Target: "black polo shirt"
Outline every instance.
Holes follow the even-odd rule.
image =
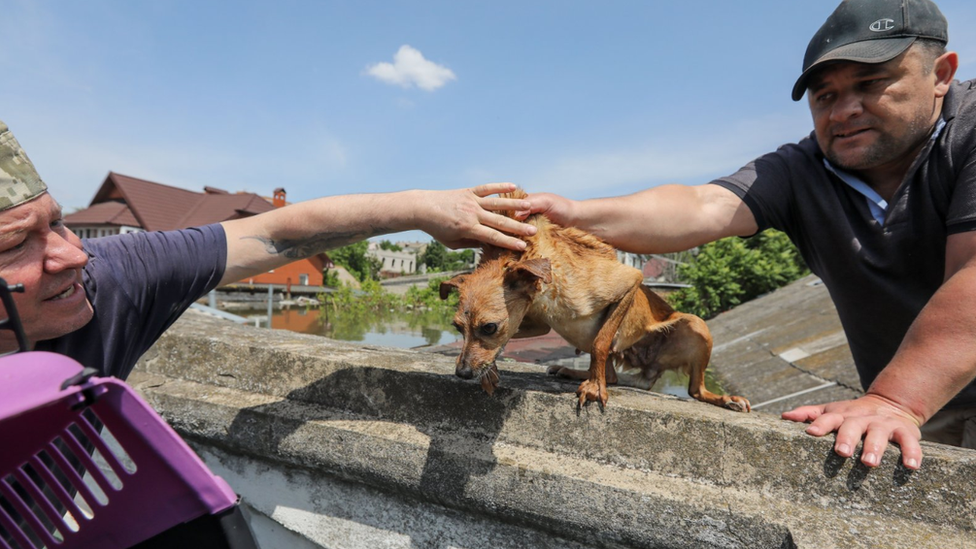
[[[883,224],[872,215],[866,198],[824,167],[824,157],[813,134],[795,144],[789,144],[746,165],[735,174],[711,182],[735,192],[751,210],[761,231],[773,227],[785,232],[797,246],[810,269],[822,279],[837,307],[862,384],[866,389],[893,356],[912,322],[943,281],[947,235],[976,229],[976,81],[954,82],[944,102],[942,116],[946,126],[925,146],[887,206]],[[976,381],[955,397],[947,407],[976,406]],[[938,368],[937,362],[924,367]]]

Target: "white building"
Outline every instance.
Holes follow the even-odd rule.
[[[394,251],[381,249],[378,243],[370,242],[367,255],[377,259],[382,262],[381,273],[414,274],[417,272],[417,254],[411,251]]]

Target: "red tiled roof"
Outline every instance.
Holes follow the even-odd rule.
[[[231,194],[208,186],[205,193],[201,193],[110,172],[87,209],[65,216],[67,225],[94,224],[130,225],[150,231],[169,230],[202,225],[253,215],[274,209],[272,204],[255,193],[243,193]]]
[[[644,264],[642,271],[644,277],[656,278],[661,276],[665,272],[666,266],[665,262],[657,258],[652,258]]]
[[[101,224],[136,227],[140,226],[138,221],[132,211],[124,202],[113,200],[94,205],[86,209],[73,213],[64,216],[64,222],[69,225],[84,225]]]
[[[198,226],[220,221],[224,221],[257,214],[272,210],[275,206],[254,193],[242,193],[240,194],[209,194],[201,197],[197,204],[180,219],[179,223],[180,227]]]
[[[270,200],[253,193],[232,193],[212,187],[204,187],[204,193],[196,192],[110,172],[87,209],[64,216],[64,221],[69,228],[90,225],[122,225],[141,228],[147,231],[160,231],[199,226],[247,217],[276,209]],[[327,254],[321,253],[292,264],[307,262],[319,272],[327,265],[333,265]]]

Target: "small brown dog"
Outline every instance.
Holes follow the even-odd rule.
[[[674,311],[662,298],[643,285],[643,273],[618,261],[614,248],[598,238],[579,229],[559,227],[538,213],[525,220],[539,229],[535,235],[526,238],[527,248],[520,253],[486,246],[483,258],[473,273],[456,276],[440,285],[440,296],[444,300],[454,288],[460,292],[460,302],[453,324],[464,335],[463,349],[456,362],[456,375],[466,379],[477,378],[486,392],[492,394],[499,380],[495,362],[509,339],[543,335],[553,329],[577,349],[592,354],[589,372],[557,367],[550,368],[549,373],[584,380],[576,391],[580,407],[592,400],[605,407],[608,397],[606,385],[618,383],[615,365],[641,371],[635,376],[620,375],[619,382],[649,390],[664,370],[679,369],[689,375],[689,395],[701,401],[746,413],[752,408],[744,397],[715,395],[706,389],[704,380],[713,342],[705,322],[696,316]],[[504,196],[523,199],[527,194],[520,190]]]

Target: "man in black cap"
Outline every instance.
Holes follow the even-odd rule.
[[[809,266],[824,281],[836,305],[866,394],[856,400],[801,407],[782,415],[793,421],[812,421],[806,432],[819,437],[836,430],[835,452],[849,458],[863,435],[862,463],[877,466],[890,440],[901,445],[903,465],[914,470],[921,464],[920,426],[927,439],[976,449],[976,249],[976,82],[954,81],[959,57],[945,49],[948,37],[946,20],[930,0],[845,0],[811,39],[792,96],[795,101],[807,94],[815,129],[809,137],[752,161],[736,173],[700,186],[665,185],[624,197],[575,201],[549,194],[530,195],[531,212],[542,212],[558,223],[586,228],[622,249],[643,253],[674,252],[730,236],[750,236],[770,227],[787,232]]]

